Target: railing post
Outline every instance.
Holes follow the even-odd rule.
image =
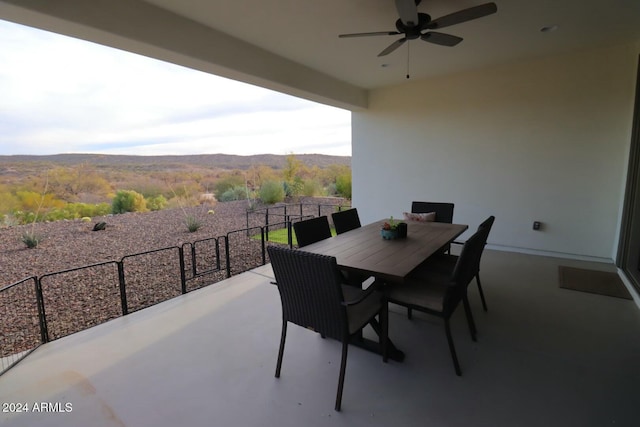
[[[228,239],[229,234],[227,234],[225,238],[225,244],[226,262],[226,266],[227,278],[231,278],[231,273],[230,258],[229,237]]]
[[[128,314],[128,307],[126,293],[125,277],[123,259],[117,262],[118,274],[119,285],[121,302],[122,312],[124,316]]]
[[[179,260],[180,270],[181,288],[182,294],[186,294],[187,293],[186,284],[185,265],[184,258],[184,252],[183,247],[176,247],[178,248]],[[195,254],[195,250],[193,244],[192,246],[191,245],[192,249],[194,256]],[[193,264],[195,267],[195,262]],[[195,273],[194,276],[195,278]]]
[[[268,240],[268,235],[269,217],[269,210],[268,206],[265,210],[266,214],[265,215],[265,225],[267,228],[267,232],[266,237]],[[248,225],[247,228],[249,228]],[[246,232],[249,233],[249,231]]]
[[[266,263],[266,249],[265,234],[265,230],[262,226],[261,228],[261,240],[262,260],[262,265],[265,265]]]
[[[219,242],[219,238],[215,238],[215,242],[216,260],[216,268],[219,272],[220,268],[220,253]]]
[[[197,273],[196,258],[196,252],[195,243],[191,244],[190,242],[189,244],[191,248],[191,255],[192,273],[192,277],[196,277]]]
[[[286,218],[287,230],[288,240],[288,244],[290,248],[293,248],[292,228],[292,224],[290,218],[288,217]]]
[[[38,310],[39,321],[41,340],[42,344],[43,343],[49,342],[49,337],[46,319],[46,315],[45,311],[43,294],[42,289],[40,278],[36,276],[34,276],[37,306]]]

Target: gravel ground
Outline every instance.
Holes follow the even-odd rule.
[[[116,262],[126,257],[124,263],[127,303],[130,313],[181,294],[181,286],[179,260],[177,247],[185,247],[185,265],[188,291],[226,278],[226,267],[224,253],[224,239],[220,240],[220,271],[199,274],[216,267],[217,260],[213,238],[226,235],[231,231],[247,228],[246,200],[184,209],[174,209],[144,213],[131,213],[92,218],[91,222],[76,220],[0,228],[0,288],[23,280],[27,282],[0,292],[0,357],[35,347],[40,339],[35,283],[29,276],[41,277],[44,304],[50,340],[79,331],[122,315],[121,300]],[[260,242],[250,238],[244,232],[229,234],[231,274],[247,270],[261,264],[262,255]],[[337,205],[344,202],[340,199],[302,199],[317,206],[305,206],[303,215],[318,215],[317,203]],[[30,231],[43,238],[36,248],[28,249],[21,240],[23,233]],[[186,217],[194,217],[202,224],[197,232],[188,232],[186,224]],[[264,225],[264,214],[250,216],[250,226]],[[105,264],[86,269],[51,275],[47,274],[101,263]],[[101,221],[107,222],[105,230],[93,232],[93,225]],[[321,214],[330,214],[333,208],[323,206]],[[191,246],[195,248],[196,256],[193,260],[189,255]],[[273,223],[278,220],[272,216],[269,221]],[[153,253],[131,257],[149,251]],[[193,274],[194,263],[198,274]]]

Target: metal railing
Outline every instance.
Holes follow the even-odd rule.
[[[37,277],[32,276],[11,284],[0,289],[0,306],[11,306],[15,309],[2,311],[2,322],[0,326],[0,342],[5,344],[0,346],[0,375],[12,367],[38,347],[43,342],[39,326],[42,322],[44,314],[40,309],[40,302],[37,297]],[[6,329],[9,324],[17,333],[7,333]],[[2,351],[3,347],[10,348],[12,351]]]
[[[269,230],[287,228],[287,245],[293,247],[292,223],[308,217],[325,214],[330,206],[333,211],[344,208],[333,205],[316,205],[316,209],[310,209],[311,204],[300,204],[293,208],[289,205],[263,209],[266,223],[228,232],[225,236],[203,239],[177,246],[162,248],[124,256],[119,260],[107,261],[26,278],[0,289],[0,376],[42,344],[148,307],[262,265],[268,262],[267,248]],[[273,209],[279,209],[280,213],[273,214]],[[248,224],[250,211],[246,213]]]
[[[295,204],[285,204],[260,208],[246,211],[246,225],[249,229],[252,225],[251,218],[260,218],[265,220],[258,222],[262,225],[267,226],[278,224],[285,224],[294,221],[315,216],[320,216],[327,215],[331,221],[331,212],[340,211],[344,209],[348,209],[352,206],[343,203],[339,204],[298,203],[297,203]],[[269,240],[267,228],[266,240]],[[275,224],[272,222],[275,217]]]

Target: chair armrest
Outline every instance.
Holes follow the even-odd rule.
[[[379,293],[381,298],[384,296],[378,289],[374,282],[370,287],[365,290],[361,291],[359,296],[355,299],[351,300],[346,300],[342,302],[342,305],[346,307],[353,306],[358,304],[369,298],[373,293]],[[349,286],[348,284],[343,286]]]

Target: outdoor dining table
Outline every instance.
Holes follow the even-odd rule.
[[[305,246],[304,251],[335,257],[339,267],[343,270],[365,276],[373,276],[376,280],[391,286],[395,283],[401,283],[411,272],[428,258],[453,241],[468,229],[468,225],[431,222],[408,222],[407,227],[407,237],[388,240],[382,238],[380,232],[382,225],[389,219],[383,219],[339,235]],[[404,354],[393,345],[389,339],[389,357],[395,360],[403,360]],[[378,344],[362,339],[353,344],[378,352]]]
[[[380,230],[387,219],[383,219],[339,235],[305,246],[304,251],[336,257],[337,263],[341,269],[369,275],[381,280],[392,282],[402,282],[412,271],[429,257],[454,240],[468,229],[468,225],[431,222],[410,222],[407,226],[407,237],[388,240],[383,239],[380,234]]]

